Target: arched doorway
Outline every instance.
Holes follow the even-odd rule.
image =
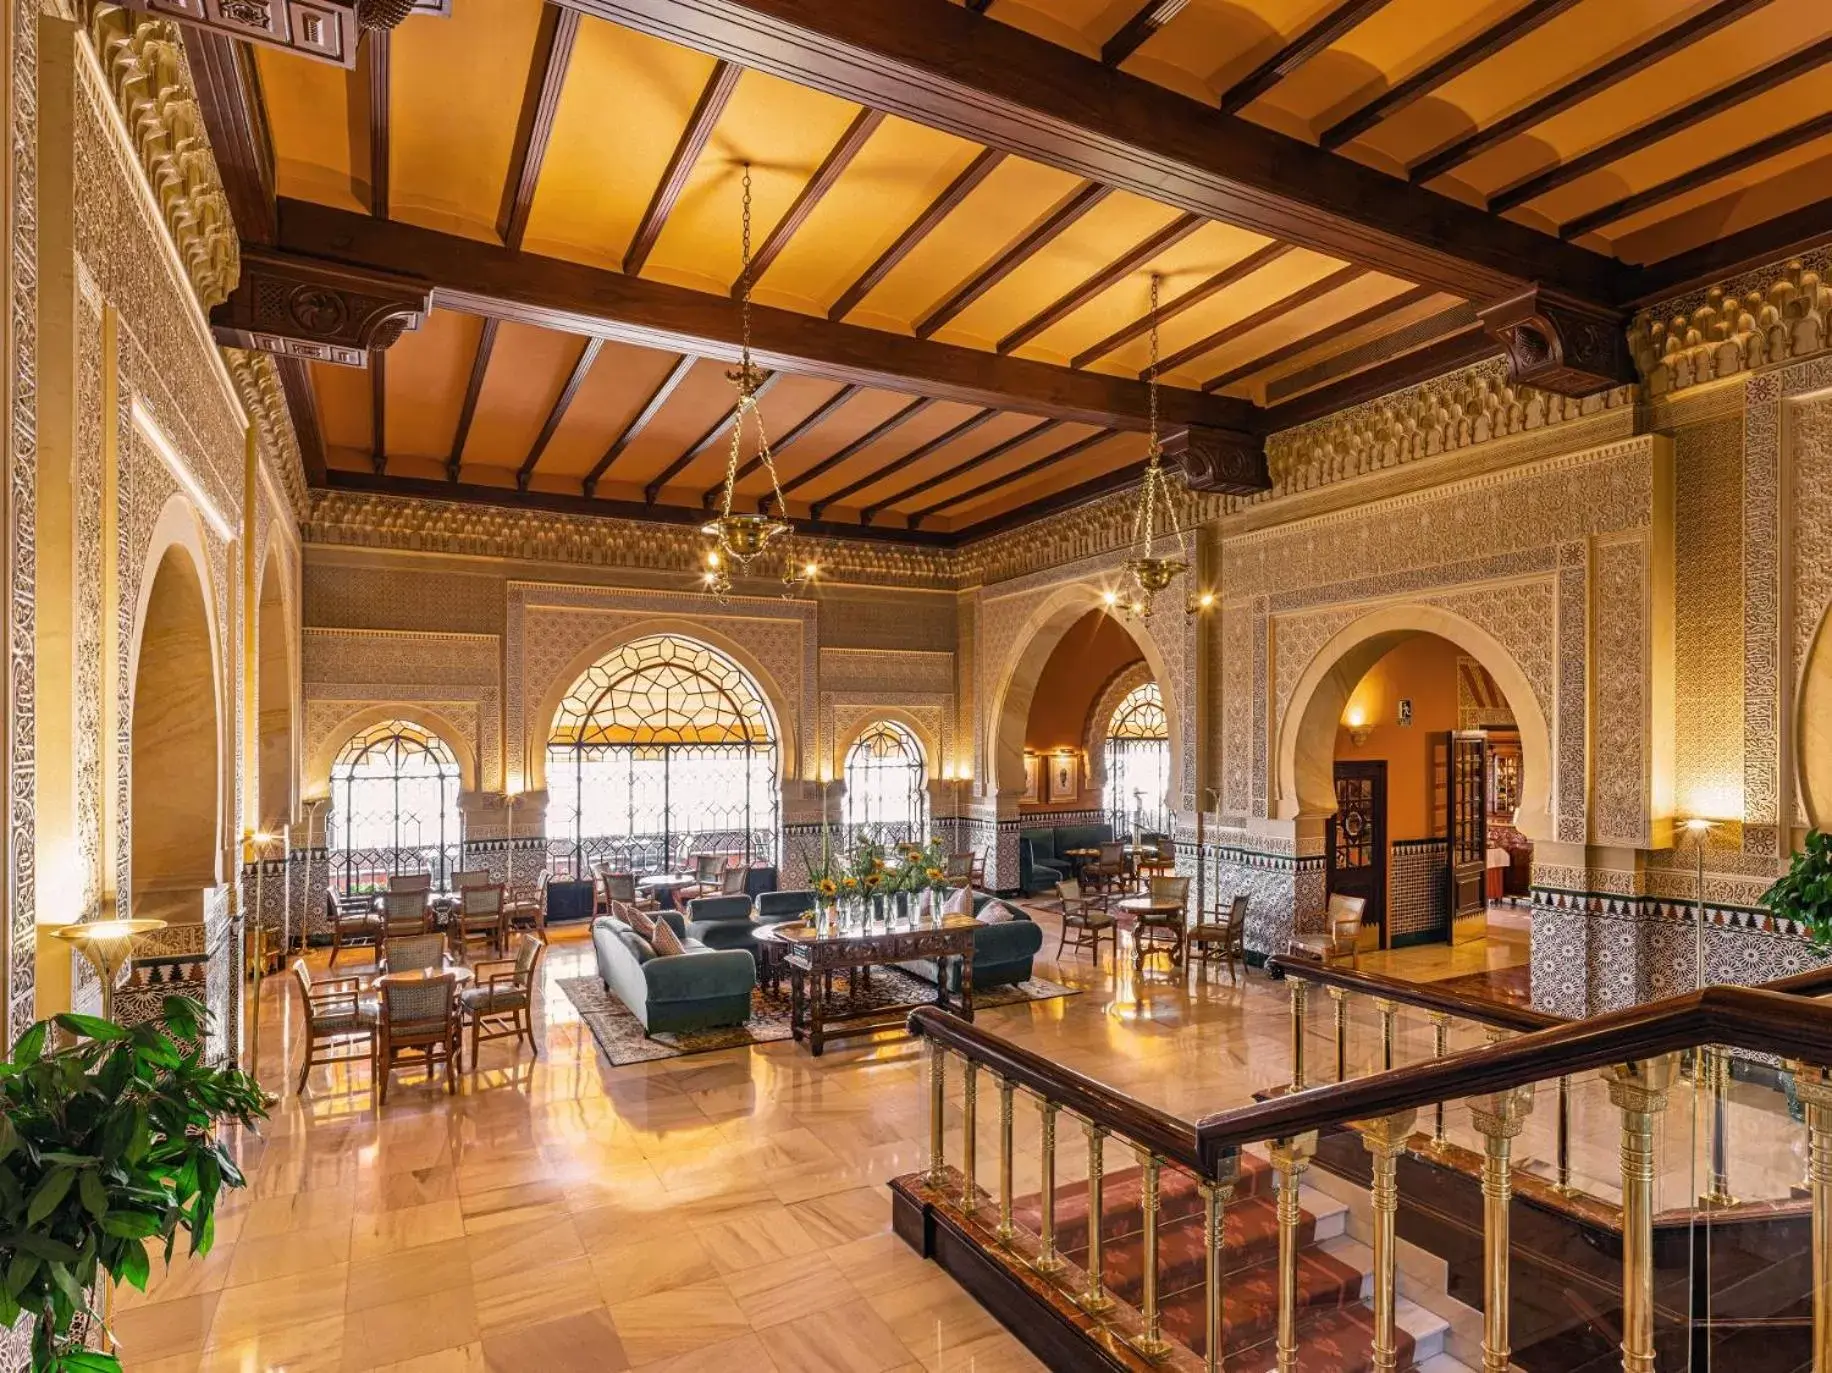
[[[401,873],[430,872],[440,887],[459,864],[462,835],[458,803],[462,772],[454,751],[443,739],[416,721],[388,718],[359,731],[346,742],[331,767],[326,839],[333,887],[346,893],[384,885],[388,877]]]
[[[165,547],[146,593],[135,657],[130,731],[130,914],[162,919],[174,924],[198,924],[204,920],[204,892],[217,885],[223,802],[216,662],[207,584],[192,548],[176,542]]]
[[[1118,833],[1168,833],[1172,817],[1170,789],[1170,748],[1168,727],[1161,690],[1155,681],[1146,681],[1129,690],[1107,717],[1103,747],[1104,777],[1103,805]]]
[[[1818,628],[1799,688],[1797,712],[1797,752],[1802,798],[1809,824],[1822,829],[1832,828],[1832,612],[1828,612]]]
[[[898,721],[882,718],[869,723],[847,750],[843,772],[847,831],[854,840],[866,838],[885,846],[927,842],[927,770],[923,747],[912,730]]]
[[[731,658],[706,643],[672,632],[631,639],[602,656],[580,675],[556,709],[544,756],[552,858],[579,876],[600,860],[634,871],[664,871],[695,852],[720,852],[773,862],[776,857],[780,802],[777,729],[759,683]]]
[[[256,782],[258,829],[276,834],[293,816],[294,736],[291,635],[285,605],[283,565],[277,548],[271,548],[262,570],[257,605],[256,654],[257,777]]]

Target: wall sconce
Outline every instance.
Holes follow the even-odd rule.
[[[1343,722],[1355,747],[1364,746],[1373,731],[1373,726],[1367,719],[1365,712],[1359,707],[1351,707],[1344,716]]]
[[[1193,615],[1208,611],[1214,607],[1216,599],[1213,590],[1204,590],[1198,593],[1192,593],[1186,604],[1186,613]]]

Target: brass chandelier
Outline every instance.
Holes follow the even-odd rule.
[[[733,569],[747,576],[754,561],[793,532],[791,523],[760,512],[735,513],[733,509],[739,462],[747,420],[756,427],[757,461],[768,476],[775,509],[786,510],[756,394],[764,376],[753,363],[751,350],[752,226],[752,176],[750,163],[743,167],[743,181],[739,291],[741,311],[741,352],[738,368],[726,374],[739,394],[733,414],[720,515],[700,529],[712,542],[705,555],[704,587],[723,604],[733,588]],[[798,560],[792,548],[787,550],[783,582],[793,591],[814,578],[817,568],[813,560]]]
[[[1129,595],[1110,593],[1108,602],[1141,619],[1150,619],[1155,595],[1167,589],[1176,578],[1189,570],[1190,564],[1184,534],[1178,525],[1168,477],[1163,470],[1158,415],[1158,376],[1160,357],[1158,317],[1161,278],[1155,272],[1151,279],[1150,308],[1150,369],[1148,375],[1149,420],[1147,464],[1133,526],[1133,553],[1124,566],[1135,587]]]

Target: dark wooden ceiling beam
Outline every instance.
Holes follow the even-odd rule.
[[[759,280],[788,245],[793,236],[838,181],[884,119],[882,112],[866,108],[860,111],[753,255],[751,269],[751,282]],[[739,295],[742,282],[733,284],[732,295]]]
[[[1111,193],[1110,188],[1085,181],[1060,201],[1040,220],[931,311],[916,322],[913,332],[919,339],[929,338],[1097,206]]]
[[[886,437],[903,424],[914,418],[936,403],[931,397],[915,398],[868,431],[843,446],[832,454],[780,484],[781,491],[784,496],[816,480]],[[771,492],[760,499],[760,509],[767,510],[773,502]]]
[[[516,476],[518,490],[526,491],[539,462],[584,383],[603,346],[603,339],[591,338],[585,341],[582,350]]]
[[[622,454],[650,425],[700,359],[690,354],[679,357],[639,409],[607,447],[605,452],[582,480],[582,493],[588,498],[593,497],[597,486]]]
[[[1143,240],[1119,259],[1092,275],[1000,340],[995,350],[1001,354],[1011,352],[1073,313],[1131,273],[1192,234],[1208,222],[1198,215],[1184,214]]]
[[[428,286],[436,305],[644,347],[735,363],[742,334],[740,305],[723,296],[504,248],[496,244],[282,198],[279,237],[287,262],[297,257],[385,265],[388,271]],[[929,395],[957,402],[1128,429],[1145,429],[1149,413],[1148,388],[1135,381],[840,323],[783,309],[755,305],[751,312],[753,349],[758,366],[848,384]],[[1167,433],[1191,422],[1227,429],[1252,429],[1253,408],[1237,400],[1168,387],[1159,402]]]
[[[739,404],[735,402],[733,406],[698,439],[672,461],[645,486],[645,503],[652,506],[657,503],[663,489],[689,465],[721,443],[728,443],[731,430],[739,415]],[[765,375],[756,384],[753,394],[755,400],[761,401],[783,377],[783,373],[773,372]]]
[[[965,7],[974,13],[983,14],[988,10],[994,0],[965,0]]]
[[[1163,359],[1158,366],[1160,375],[1173,370],[1263,326],[1366,275],[1367,269],[1359,266],[1347,265],[1221,328]],[[1142,379],[1150,377],[1148,367],[1141,375]]]
[[[819,518],[824,510],[843,501],[848,497],[904,470],[983,427],[998,416],[998,410],[986,409],[972,415],[896,459],[811,503],[810,512],[812,517]]]
[[[1475,328],[1481,323],[1477,310],[1467,302],[1460,302],[1413,323],[1321,357],[1315,361],[1267,381],[1264,390],[1264,404],[1269,407],[1346,378]]]
[[[1011,472],[993,478],[913,512],[907,516],[908,526],[913,529],[935,513],[969,502],[1001,486],[1017,483],[1049,467],[1069,459],[1113,437],[1116,431],[1102,429],[1050,452]]]
[[[1187,6],[1188,0],[1146,0],[1102,46],[1101,61],[1110,68],[1119,66]]]
[[[518,250],[522,244],[580,23],[579,12],[550,3],[543,6],[524,92],[497,224],[498,233],[505,245]]]
[[[275,360],[288,410],[300,448],[308,481],[316,486],[324,484],[327,471],[326,452],[309,365],[301,358],[281,356]]]
[[[957,479],[1060,427],[1064,422],[1057,420],[1043,420],[963,461],[877,501],[861,510],[861,520],[868,525],[884,510],[894,505],[914,498],[936,487]]]
[[[718,60],[673,150],[668,164],[626,252],[623,265],[624,273],[634,276],[641,272],[732,94],[743,68],[732,61]]]
[[[1202,281],[1188,291],[1161,305],[1158,310],[1130,323],[1074,357],[1071,366],[1080,368],[1113,352],[1149,332],[1154,322],[1159,326],[1242,280],[1292,251],[1293,245],[1275,242],[1264,246]]]
[[[391,34],[385,30],[372,30],[365,33],[353,74],[362,91],[361,103],[369,175],[366,204],[371,215],[380,219],[388,218],[390,199],[390,136]]]
[[[1431,287],[1414,287],[1393,298],[1375,304],[1295,340],[1271,352],[1250,360],[1202,383],[1203,391],[1217,391],[1233,383],[1268,370],[1296,358],[1354,330],[1385,319],[1399,311],[1439,294]]]
[[[1749,74],[1713,92],[1690,101],[1651,122],[1608,141],[1586,153],[1526,178],[1488,198],[1489,209],[1499,215],[1707,120],[1741,105],[1825,64],[1832,61],[1832,38],[1824,38],[1778,62]]]
[[[1220,98],[1220,109],[1225,114],[1237,113],[1382,9],[1390,0],[1343,0],[1302,33],[1284,45],[1245,77],[1226,90]]]
[[[1002,151],[988,148],[980,151],[967,166],[893,242],[867,270],[843,292],[827,313],[831,321],[841,321],[954,210],[995,170],[1006,156]]]
[[[251,47],[212,30],[192,26],[185,30],[185,47],[197,99],[238,234],[243,243],[271,244],[275,231],[275,179],[272,143]]]
[[[869,101],[874,108],[1107,185],[1470,299],[1503,298],[1531,283],[1593,305],[1613,302],[1621,292],[1621,265],[1606,257],[1305,144],[1006,24],[986,24],[951,0],[563,0],[581,11],[844,98]]]
[[[1102,495],[1133,485],[1143,477],[1146,465],[1142,459],[1135,462],[1124,464],[1073,486],[1021,504],[950,533],[949,539],[954,546],[962,546],[1035,521],[1050,514],[1086,503]]]
[[[778,457],[811,431],[834,416],[843,406],[864,388],[846,384],[772,443],[772,456]],[[764,464],[759,452],[743,462],[737,470],[737,481],[742,482]],[[722,491],[725,484],[721,481],[707,488],[702,494],[702,504],[709,506]]]
[[[1408,170],[1408,180],[1421,185],[1620,83],[1766,5],[1773,0],[1720,0],[1715,4],[1572,80],[1489,126],[1467,134],[1419,161]]]
[[[368,370],[371,382],[372,427],[370,456],[373,469],[378,475],[386,471],[386,350],[375,350],[370,354]]]
[[[1651,305],[1667,297],[1811,252],[1832,244],[1832,196],[1641,268],[1639,283],[1641,294],[1633,303],[1638,306]]]
[[[1318,141],[1326,149],[1338,148],[1452,80],[1483,63],[1553,19],[1574,7],[1580,0],[1533,0],[1465,41],[1349,115],[1324,130]]]
[[[1401,391],[1503,353],[1503,344],[1473,322],[1469,327],[1416,350],[1262,411],[1262,432],[1270,435],[1378,397]]]
[[[1620,198],[1559,225],[1560,238],[1572,239],[1750,168],[1779,155],[1832,134],[1832,112],[1827,112],[1698,166],[1651,187]]]
[[[457,482],[460,476],[463,451],[468,437],[501,322],[494,318],[484,318],[446,466],[449,480]]]

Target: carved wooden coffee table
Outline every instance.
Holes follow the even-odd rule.
[[[921,1003],[874,1007],[857,1012],[831,1006],[828,987],[834,970],[853,972],[874,966],[933,958],[936,965],[936,993],[932,1003],[971,1021],[973,1017],[972,960],[978,920],[966,915],[949,915],[940,921],[817,934],[808,923],[782,924],[758,931],[755,937],[782,945],[782,964],[789,972],[792,992],[791,1027],[795,1041],[807,1043],[813,1056],[821,1056],[828,1038],[903,1028],[908,1012]],[[946,990],[948,961],[960,963],[960,992],[952,999]]]

